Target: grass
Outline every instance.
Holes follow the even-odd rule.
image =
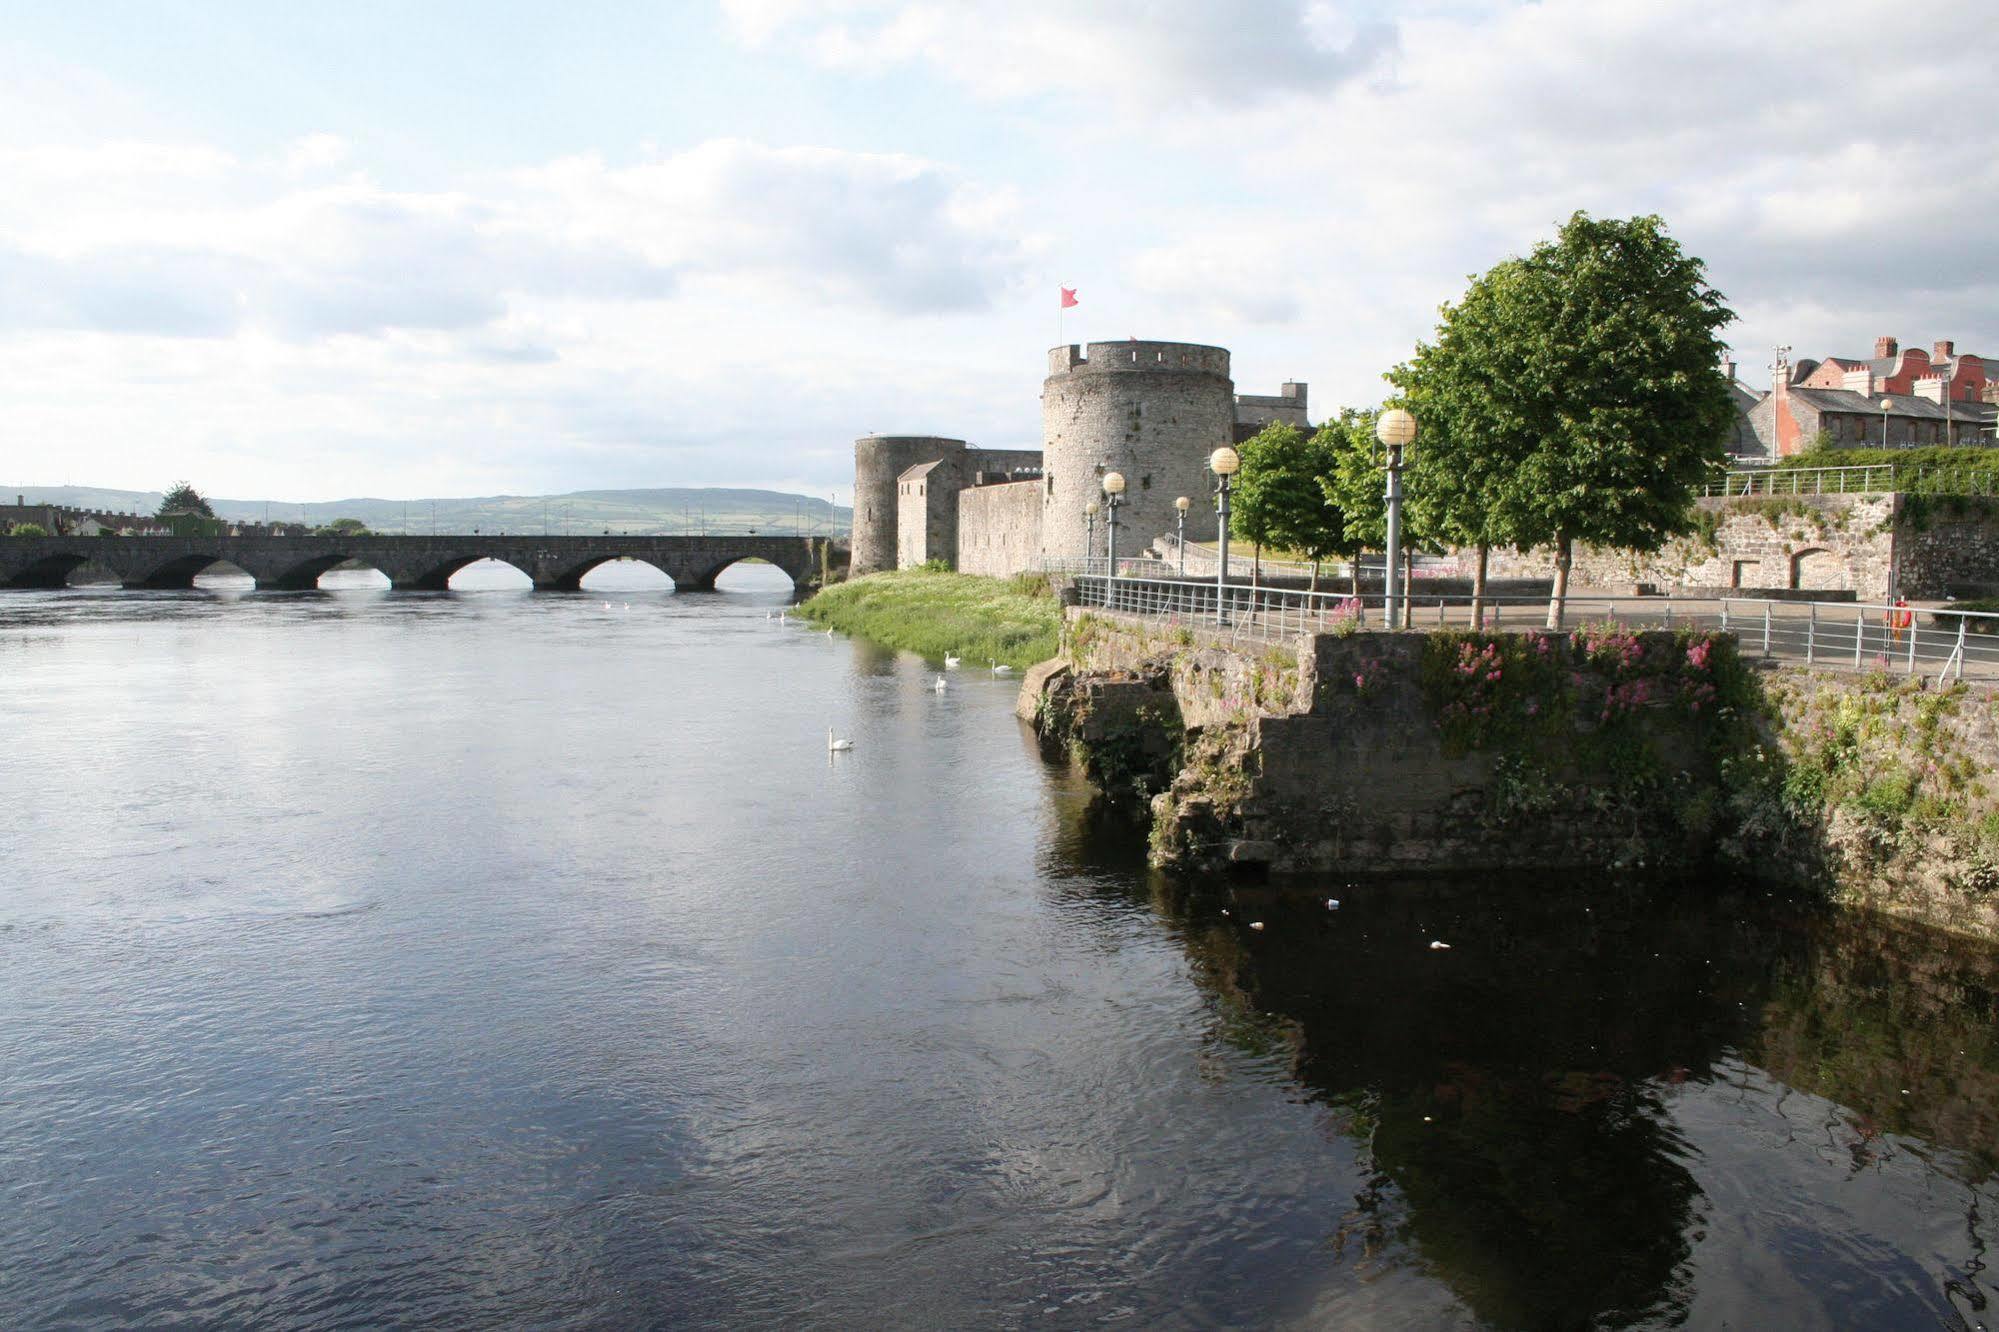
[[[835,629],[940,661],[947,653],[964,657],[967,666],[985,666],[992,660],[1022,668],[1058,655],[1062,607],[1042,580],[1031,578],[1007,579],[914,569],[871,575],[829,587],[799,607],[805,617]]]

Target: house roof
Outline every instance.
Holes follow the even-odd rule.
[[[907,469],[896,478],[898,482],[925,479],[931,471],[942,464],[943,459],[937,459],[926,462],[916,464]]]
[[[1883,415],[1880,399],[1849,390],[1793,387],[1789,393],[1822,411],[1870,415]],[[1892,405],[1885,413],[1892,418],[1909,418],[1941,421],[1945,419],[1944,405],[1919,396],[1898,393],[1886,396]],[[1967,424],[1974,422],[1989,424],[1999,409],[1995,404],[1957,401],[1950,404],[1950,419]]]

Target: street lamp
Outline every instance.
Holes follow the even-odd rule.
[[[1126,484],[1125,479],[1121,473],[1112,470],[1103,476],[1101,485],[1105,498],[1107,542],[1107,566],[1108,576],[1115,577],[1117,572],[1115,547],[1117,520],[1116,516]]]
[[[1092,498],[1084,507],[1086,522],[1086,539],[1084,573],[1089,573],[1088,564],[1093,557],[1094,547],[1094,527],[1096,518],[1101,509],[1100,503]]]
[[[1186,496],[1180,496],[1175,501],[1177,530],[1176,537],[1176,545],[1178,553],[1178,577],[1185,578],[1185,523],[1187,513],[1191,506],[1191,499]]]
[[[1231,478],[1238,470],[1240,462],[1237,452],[1225,444],[1211,453],[1208,466],[1216,478],[1215,489],[1218,522],[1217,625],[1226,625],[1226,590],[1228,574],[1228,531],[1229,501]]]
[[[1417,433],[1417,424],[1413,415],[1401,408],[1393,408],[1382,413],[1376,424],[1376,438],[1386,447],[1386,554],[1384,592],[1384,626],[1392,629],[1397,625],[1398,569],[1400,539],[1401,475],[1404,448],[1411,444]]]
[[[1882,424],[1883,430],[1882,447],[1885,449],[1889,447],[1888,438],[1888,413],[1892,405],[1892,399],[1884,397],[1879,404],[1882,414]]]

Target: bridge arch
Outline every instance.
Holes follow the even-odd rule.
[[[623,556],[610,556],[590,562],[574,576],[578,589],[585,590],[584,583],[594,575],[609,569],[618,569],[621,573],[658,575],[660,588],[669,587],[678,590],[679,584],[673,573],[663,564],[642,556],[627,555]],[[652,578],[642,578],[642,584],[653,584]]]
[[[217,573],[256,577],[254,572],[231,560],[219,550],[204,548],[168,555],[160,559],[143,559],[127,565],[123,573],[125,587],[157,590],[192,590],[199,575]]]
[[[379,569],[372,560],[342,551],[321,551],[307,558],[264,561],[250,571],[264,590],[309,591],[318,587],[320,576],[346,565],[359,565],[389,576],[388,571]]]
[[[0,580],[0,585],[16,589],[59,589],[67,586],[71,577],[91,562],[86,555],[64,551],[43,554],[38,557],[31,557],[16,567],[8,569]]]
[[[600,570],[621,565],[641,567],[659,573],[676,591],[684,588],[684,571],[671,567],[669,562],[642,554],[594,552],[570,563],[560,565],[551,572],[545,572],[539,586],[568,591],[582,590],[583,581]]]

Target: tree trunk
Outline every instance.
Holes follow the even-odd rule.
[[[1310,593],[1316,593],[1318,589],[1320,566],[1320,560],[1315,557],[1312,561],[1309,589]]]
[[[1350,593],[1357,601],[1361,596],[1361,568],[1362,552],[1355,550],[1349,558],[1350,584]]]
[[[1471,622],[1473,630],[1483,630],[1485,622],[1485,599],[1488,575],[1488,565],[1490,550],[1490,543],[1480,542],[1476,548],[1477,554],[1472,587]]]
[[[1260,585],[1260,560],[1261,542],[1253,542],[1252,584],[1252,593],[1254,598],[1257,589]]]
[[[1562,629],[1572,560],[1573,540],[1568,533],[1557,533],[1555,577],[1546,622],[1547,629],[1556,630]]]

